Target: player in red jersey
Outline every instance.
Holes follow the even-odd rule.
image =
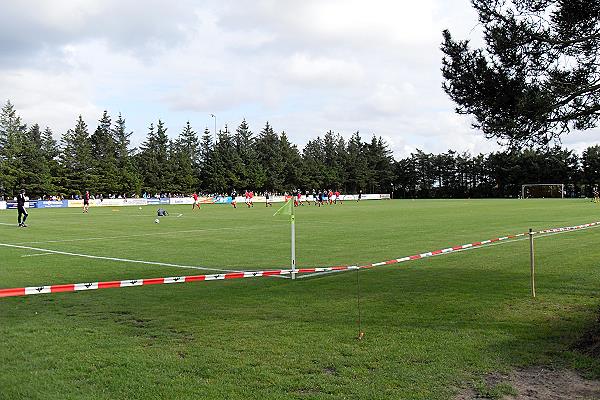
[[[194,192],[192,196],[194,201],[193,203],[192,210],[196,209],[195,208],[196,206],[199,210],[200,208],[200,202],[198,196],[196,192]]]
[[[250,191],[249,194],[249,207],[253,207],[254,206],[253,203],[253,199],[254,195],[253,191]]]
[[[336,190],[336,192],[334,194],[335,198],[334,199],[335,204],[337,204],[338,200],[339,201],[341,205],[342,203],[341,195],[339,191],[340,190]]]
[[[83,213],[88,213],[89,211],[89,206],[90,196],[89,191],[86,191],[84,197]]]
[[[329,205],[332,205],[333,203],[333,191],[330,189],[328,192],[328,201]]]

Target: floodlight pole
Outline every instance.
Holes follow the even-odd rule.
[[[292,209],[291,212],[291,259],[292,279],[295,279],[296,275],[296,265],[295,242],[295,210],[293,199],[290,199]]]
[[[535,266],[534,245],[534,233],[530,227],[529,231],[530,247],[530,260],[531,282],[531,293],[533,298],[537,297],[536,296],[535,289]]]
[[[215,114],[210,114],[214,119],[214,129],[215,143],[217,139],[217,133],[216,129],[217,125],[217,119]]]

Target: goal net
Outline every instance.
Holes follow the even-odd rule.
[[[524,184],[522,186],[521,199],[532,198],[564,198],[564,184]]]

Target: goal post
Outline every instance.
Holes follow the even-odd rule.
[[[541,184],[522,184],[521,197],[522,199],[531,198],[564,198],[564,184]]]

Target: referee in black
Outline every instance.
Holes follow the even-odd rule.
[[[28,216],[28,214],[25,208],[25,189],[21,189],[21,190],[17,197],[18,219],[18,226],[21,227],[28,227],[25,223],[26,220]]]

